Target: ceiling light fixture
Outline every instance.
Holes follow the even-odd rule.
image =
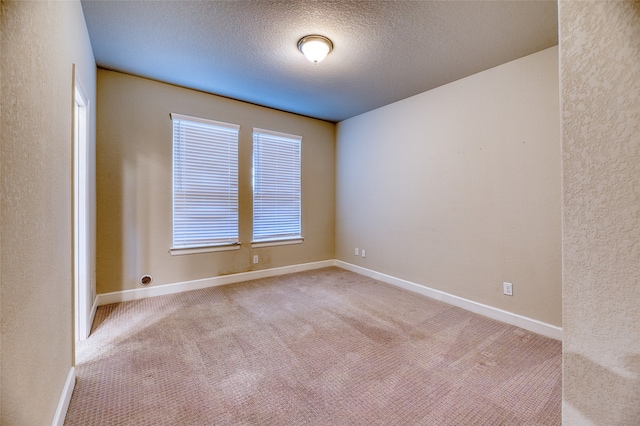
[[[316,64],[325,59],[328,53],[332,51],[333,47],[332,41],[322,35],[309,35],[300,39],[298,43],[298,47],[308,60]]]

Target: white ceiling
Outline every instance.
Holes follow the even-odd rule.
[[[336,122],[445,84],[557,44],[557,1],[376,1],[352,0],[330,1],[297,0],[265,1],[121,1],[83,0],[82,4],[96,61],[99,67],[128,73],[303,115]],[[314,66],[297,49],[298,39],[309,34],[321,34],[333,40],[334,49],[324,62]]]

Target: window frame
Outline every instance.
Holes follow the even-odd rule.
[[[252,236],[251,247],[254,248],[294,244],[300,244],[304,241],[303,232],[302,197],[302,136],[284,133],[271,130],[254,127],[252,135],[252,207]],[[257,144],[261,142],[255,138],[259,135],[264,135],[271,138],[281,139],[282,142],[295,142],[297,145],[297,158],[295,159],[297,163],[297,219],[298,233],[287,235],[263,235],[265,234],[256,235],[256,216],[257,176],[258,171],[256,163],[257,157],[262,150],[257,149]]]
[[[239,238],[240,234],[239,225],[239,160],[238,156],[239,146],[239,134],[240,126],[235,124],[179,114],[171,112],[172,126],[172,239],[170,251],[170,255],[180,255],[232,250],[238,250],[241,244]],[[228,181],[230,189],[235,189],[227,199],[221,198],[223,207],[231,211],[235,211],[235,218],[227,219],[232,225],[227,227],[232,230],[235,219],[235,235],[228,234],[217,241],[211,240],[200,245],[192,239],[190,243],[186,237],[187,243],[175,244],[180,238],[176,239],[176,163],[178,159],[176,151],[176,133],[176,121],[187,123],[194,123],[196,128],[199,125],[211,126],[220,131],[231,133],[225,137],[236,139],[221,148],[209,146],[209,161],[217,154],[227,151],[227,158],[234,158],[235,162],[229,162],[230,166]],[[212,139],[208,142],[222,142],[224,138],[216,141],[215,136],[209,135]],[[212,191],[208,191],[209,196]]]

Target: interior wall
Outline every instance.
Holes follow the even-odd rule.
[[[337,127],[336,257],[340,260],[557,326],[561,326],[561,252],[560,137],[557,47],[548,49],[339,123]],[[513,297],[503,295],[502,282],[513,283]],[[354,254],[355,247],[366,250],[366,258]]]
[[[0,150],[2,205],[1,230],[1,356],[1,404],[0,423],[8,425],[36,425],[51,424],[73,360],[72,203],[72,109],[73,95],[72,64],[77,64],[77,69],[91,102],[95,105],[96,68],[80,2],[9,2],[3,1],[1,5],[2,56],[0,75],[2,95],[0,120],[2,144]],[[96,144],[93,135],[89,143]]]
[[[139,279],[145,273],[153,276],[152,286],[175,283],[255,270],[333,259],[335,242],[334,208],[335,202],[335,128],[334,124],[115,72],[98,69],[98,124],[97,145],[98,263],[97,280],[98,294],[140,288]],[[172,112],[240,125],[239,142],[239,202],[240,250],[175,256],[169,253],[172,241],[172,122],[169,116]],[[252,229],[252,127],[267,129],[302,136],[302,223],[304,242],[300,244],[251,249],[250,245]],[[259,255],[259,264],[252,264],[253,254]]]
[[[640,95],[640,2],[588,2],[560,1],[559,10],[562,117],[563,199],[563,298],[564,302],[563,391],[563,423],[570,425],[636,425],[640,418]]]

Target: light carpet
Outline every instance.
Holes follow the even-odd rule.
[[[64,424],[69,425],[561,425],[561,346],[560,342],[337,268],[329,268],[104,306],[98,308],[91,336],[77,347],[77,382]]]

